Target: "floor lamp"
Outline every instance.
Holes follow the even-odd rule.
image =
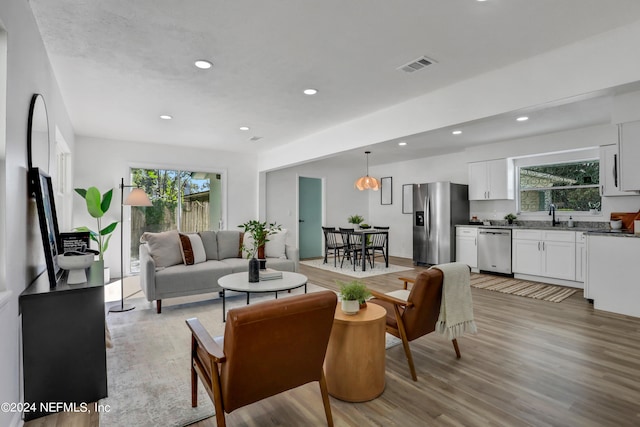
[[[132,305],[124,305],[124,292],[123,288],[125,275],[124,272],[124,226],[123,210],[125,205],[130,206],[152,206],[152,203],[144,191],[140,188],[134,185],[124,185],[124,178],[122,178],[120,186],[121,194],[121,213],[120,218],[121,242],[120,246],[121,270],[121,277],[120,282],[121,286],[121,299],[120,304],[110,307],[109,312],[121,312],[130,311],[136,307]],[[125,188],[133,188],[125,200],[124,197],[124,192]]]

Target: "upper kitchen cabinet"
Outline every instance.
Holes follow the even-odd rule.
[[[635,121],[618,124],[619,148],[619,169],[618,173],[620,188],[623,191],[640,191],[640,168],[638,168],[638,159],[640,159],[640,121]]]
[[[514,185],[513,162],[509,159],[499,159],[495,160],[469,163],[469,200],[489,200],[510,199],[514,199]]]
[[[614,144],[612,145],[600,146],[600,174],[601,196],[627,196],[632,193],[622,191],[620,187],[619,166],[619,159],[618,146]]]

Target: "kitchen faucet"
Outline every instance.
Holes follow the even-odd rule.
[[[552,215],[552,226],[554,226],[560,223],[559,220],[556,220],[555,211],[556,213],[556,207],[552,202],[550,205],[549,215]]]

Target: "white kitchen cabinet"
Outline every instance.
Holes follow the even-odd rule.
[[[583,232],[576,232],[575,259],[575,280],[578,282],[584,282],[586,273],[586,234]]]
[[[619,180],[621,191],[640,191],[640,169],[638,166],[638,159],[640,159],[640,121],[623,123],[618,125],[619,165]]]
[[[571,231],[539,230],[513,230],[513,248],[512,267],[514,273],[531,275],[575,281],[575,232]]]
[[[500,159],[496,160],[468,163],[469,179],[469,200],[489,200],[510,199],[514,199],[514,179],[513,162],[509,159]]]
[[[600,146],[600,189],[601,196],[628,196],[634,194],[628,192],[622,191],[620,187],[619,172],[619,161],[618,146],[614,144],[614,145]]]
[[[473,269],[477,269],[477,239],[478,227],[456,227],[456,261],[467,264]]]
[[[621,237],[609,235],[601,235],[587,234],[587,273],[585,283],[585,297],[593,300],[595,309],[608,311],[625,315],[640,317],[640,283],[638,279],[640,275],[640,264],[637,259],[640,252],[640,237]]]

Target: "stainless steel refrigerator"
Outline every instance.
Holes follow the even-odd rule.
[[[413,260],[415,265],[432,265],[446,263],[455,261],[455,224],[468,224],[469,214],[468,186],[449,182],[435,182],[424,184],[414,184],[413,189]]]

